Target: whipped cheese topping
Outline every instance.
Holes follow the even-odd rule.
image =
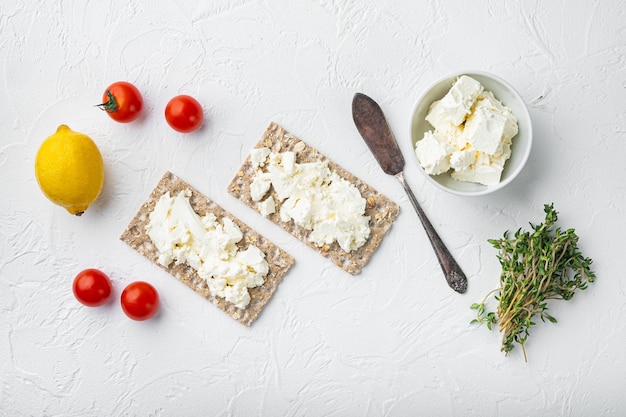
[[[492,185],[499,183],[505,162],[510,158],[512,138],[518,133],[517,120],[509,108],[503,105],[491,92],[486,90],[477,80],[467,76],[460,76],[447,94],[440,100],[432,104],[426,119],[435,129],[425,133],[424,137],[416,143],[415,151],[420,164],[429,175],[439,175],[452,169],[451,176],[457,180]]]
[[[172,264],[186,264],[195,269],[200,277],[205,280],[211,292],[240,308],[245,308],[250,302],[249,288],[257,287],[264,284],[264,277],[269,273],[269,266],[262,251],[254,245],[250,245],[242,252],[236,244],[244,237],[238,226],[229,218],[221,218],[221,225],[215,215],[209,213],[203,217],[198,216],[190,205],[189,198],[182,192],[172,198],[168,192],[160,198],[150,216],[150,221],[146,228],[148,235],[159,251],[159,263],[165,266]]]
[[[250,187],[251,198],[259,203],[259,211],[265,216],[275,212],[276,203],[271,195],[263,199],[272,186],[280,202],[279,214],[282,221],[287,222],[293,220],[295,224],[311,231],[308,239],[319,247],[336,241],[345,252],[356,250],[362,246],[370,235],[369,217],[364,215],[366,202],[355,186],[330,170],[327,162],[297,163],[295,151],[276,153],[267,148],[257,148],[252,151],[251,156],[253,166],[258,169]]]

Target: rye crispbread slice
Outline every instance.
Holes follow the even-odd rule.
[[[243,325],[248,326],[257,318],[273,294],[282,279],[294,262],[293,257],[256,232],[247,225],[233,216],[181,179],[167,171],[121,236],[120,239],[156,265],[164,269],[177,279]],[[150,221],[149,217],[160,197],[169,191],[172,197],[183,191],[190,197],[191,206],[198,215],[203,216],[209,212],[214,214],[219,221],[225,217],[229,218],[238,225],[243,234],[243,239],[237,244],[243,251],[250,243],[256,246],[266,255],[266,259],[269,265],[269,272],[262,286],[249,289],[251,300],[249,305],[245,309],[241,309],[220,297],[213,295],[208,288],[207,284],[197,273],[195,269],[185,264],[176,265],[173,261],[167,268],[158,262],[159,252],[148,235],[145,228]]]
[[[342,250],[337,242],[319,247],[308,239],[310,231],[296,225],[293,221],[285,222],[280,219],[280,202],[272,186],[269,192],[276,202],[276,212],[266,217],[349,273],[355,275],[366,265],[399,214],[399,206],[388,198],[375,190],[367,184],[335,163],[301,140],[288,132],[276,123],[272,122],[264,133],[260,141],[256,144],[254,148],[267,147],[275,152],[296,151],[296,162],[301,163],[327,160],[330,169],[354,185],[367,201],[365,215],[370,217],[370,236],[364,245],[357,250],[348,253]],[[240,169],[228,187],[228,192],[258,212],[258,203],[253,201],[250,194],[250,186],[256,173],[256,169],[252,165],[249,154]]]

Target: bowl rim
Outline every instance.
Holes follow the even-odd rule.
[[[418,169],[428,182],[440,189],[455,195],[464,196],[480,196],[492,193],[503,188],[517,177],[524,167],[529,157],[531,151],[533,139],[533,127],[528,108],[526,103],[516,89],[506,81],[500,77],[492,73],[482,70],[475,70],[472,69],[463,71],[456,71],[439,78],[430,84],[424,89],[415,102],[410,118],[409,129],[409,136],[412,158]],[[519,123],[522,119],[526,130],[527,139],[527,143],[518,165],[512,173],[504,180],[495,185],[487,186],[483,189],[475,191],[466,191],[449,188],[433,178],[430,174],[426,173],[419,162],[415,153],[415,142],[413,133],[413,129],[418,109],[429,93],[443,82],[455,79],[463,75],[471,76],[476,75],[491,79],[508,89],[520,106],[522,114],[515,113]]]

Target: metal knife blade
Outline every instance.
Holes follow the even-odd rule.
[[[374,100],[362,93],[356,93],[353,99],[352,108],[353,120],[359,132],[384,172],[390,175],[395,175],[403,170],[405,161],[393,134],[389,126],[382,110]]]

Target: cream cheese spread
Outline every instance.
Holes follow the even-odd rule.
[[[251,199],[257,202],[260,213],[266,216],[276,211],[276,203],[271,195],[263,199],[272,186],[280,203],[279,214],[282,221],[286,222],[293,221],[297,225],[311,231],[308,239],[319,247],[336,241],[345,252],[356,250],[365,243],[370,234],[369,217],[364,215],[366,202],[354,185],[330,170],[326,161],[322,162],[298,163],[296,159],[296,152],[291,151],[276,153],[267,148],[257,148],[252,151],[251,160],[257,172],[250,186]]]
[[[432,104],[426,119],[435,129],[425,133],[423,138],[416,143],[415,153],[420,164],[429,175],[438,175],[452,170],[451,177],[457,180],[492,185],[499,183],[505,162],[510,158],[512,138],[518,133],[517,120],[509,108],[503,105],[491,92],[486,90],[477,80],[467,76],[460,76],[447,94],[440,100]]]
[[[165,266],[172,264],[186,264],[195,269],[200,277],[205,280],[211,292],[242,309],[248,305],[251,300],[248,289],[264,285],[264,277],[269,273],[269,266],[262,251],[254,245],[250,245],[244,250],[239,250],[237,244],[243,237],[241,230],[231,219],[224,217],[220,221],[211,213],[201,217],[196,214],[190,204],[189,199],[181,192],[173,198],[168,192],[160,198],[150,216],[150,221],[146,228],[148,235],[159,251],[159,263]]]

